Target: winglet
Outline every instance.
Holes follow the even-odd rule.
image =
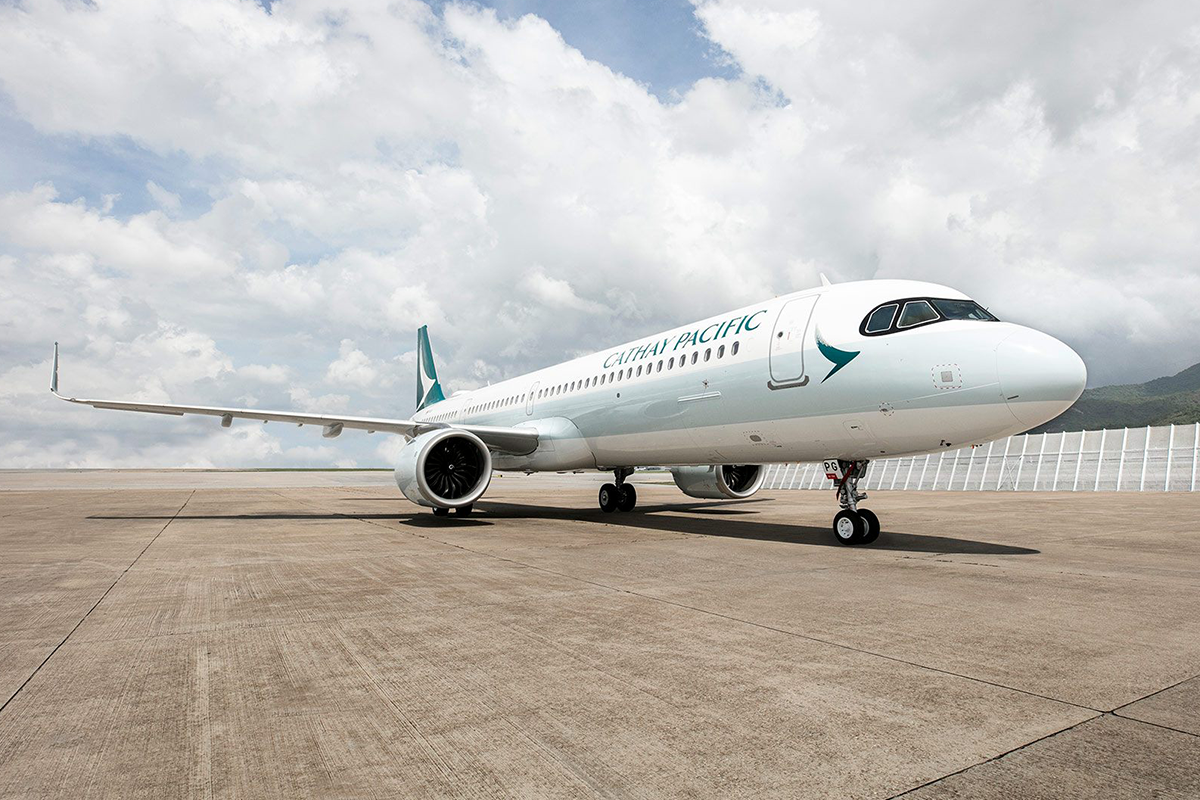
[[[832,285],[831,283],[823,272],[819,274],[822,287],[827,287]]]
[[[59,361],[58,342],[54,343],[51,385],[50,389],[53,394],[58,395],[58,377]]]

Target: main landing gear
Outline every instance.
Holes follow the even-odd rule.
[[[464,517],[470,515],[473,509],[473,505],[466,505],[454,509],[455,515]],[[434,507],[432,510],[435,516],[448,516],[450,512],[450,509],[445,507]]]
[[[636,490],[632,484],[625,483],[625,479],[634,472],[633,468],[626,467],[614,470],[615,483],[605,483],[599,490],[598,498],[600,509],[607,513],[619,510],[624,512],[632,510],[636,504]]]
[[[842,510],[835,516],[832,527],[836,539],[839,543],[847,546],[874,542],[878,538],[880,531],[880,523],[878,517],[871,511],[857,506],[860,500],[866,499],[867,495],[857,491],[857,483],[865,473],[869,461],[838,461],[843,477],[835,479],[835,487]]]

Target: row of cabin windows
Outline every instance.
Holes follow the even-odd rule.
[[[707,347],[702,353],[698,350],[681,355],[677,358],[673,356],[646,364],[614,371],[537,390],[536,399],[542,399],[593,387],[628,380],[645,375],[684,367],[688,364],[695,365],[701,361],[708,362],[714,358],[721,359],[726,356],[726,347],[723,343],[715,349]],[[463,410],[462,414],[473,414],[518,404],[524,404],[526,395],[520,394],[469,407]],[[735,340],[729,347],[728,353],[730,357],[736,356],[740,348],[740,342]]]
[[[701,359],[706,363],[714,358],[721,359],[726,356],[726,346],[722,344],[715,349],[707,347],[702,353],[698,350],[676,357],[671,357],[635,367],[628,367],[621,370],[617,370],[539,390],[536,396],[539,399],[557,396],[561,394],[632,379],[640,376],[684,367],[688,364],[696,365]],[[729,357],[737,355],[741,344],[735,340],[729,347]]]
[[[466,408],[463,412],[465,414],[470,414],[493,410],[500,408],[524,403],[525,398],[525,394],[520,394],[498,399]]]

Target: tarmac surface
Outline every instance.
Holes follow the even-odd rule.
[[[596,476],[498,476],[473,517],[440,519],[403,501],[387,473],[7,473],[0,482],[0,797],[816,797],[907,798],[1200,797],[1200,494],[871,493],[885,533],[871,547],[839,547],[827,528],[835,508],[831,492],[764,492],[743,503],[693,502],[672,486],[640,483],[637,511],[604,515],[595,507]]]

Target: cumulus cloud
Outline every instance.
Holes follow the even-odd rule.
[[[168,212],[178,212],[181,207],[181,200],[180,196],[165,189],[152,180],[146,182],[147,191],[159,207]]]
[[[364,388],[377,382],[379,373],[365,353],[358,349],[353,340],[345,339],[340,343],[338,358],[330,364],[326,372],[326,381],[334,385]]]
[[[443,382],[451,389],[476,386],[727,307],[814,284],[822,271],[839,280],[906,276],[949,283],[976,296],[998,314],[1060,334],[1083,353],[1095,380],[1139,380],[1190,365],[1200,326],[1189,306],[1198,289],[1200,195],[1194,177],[1200,141],[1200,11],[1184,0],[1078,4],[1049,15],[1031,1],[916,4],[695,0],[696,23],[738,75],[702,78],[664,102],[632,78],[586,58],[536,15],[507,20],[469,3],[330,4],[320,0],[260,4],[230,0],[111,0],[98,4],[29,0],[0,7],[0,87],[14,113],[46,139],[47,176],[62,144],[130,144],[139,155],[93,176],[94,196],[66,195],[51,182],[0,185],[0,429],[0,465],[108,464],[116,451],[150,463],[285,463],[340,456],[371,464],[391,457],[395,443],[346,434],[332,446],[282,427],[237,434],[197,424],[52,407],[45,391],[49,342],[63,341],[65,381],[95,393],[216,403],[251,397],[258,405],[405,417],[413,408],[412,329],[429,324]],[[145,171],[154,158],[183,164],[187,175]],[[133,184],[110,186],[112,174],[134,174]]]

